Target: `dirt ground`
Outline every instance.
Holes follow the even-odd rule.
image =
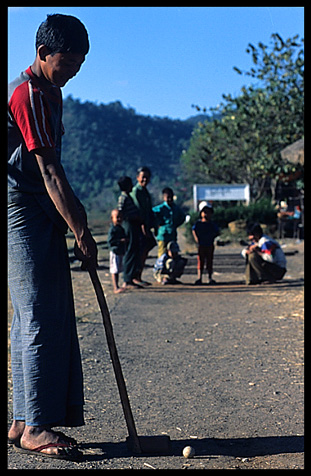
[[[77,262],[71,264],[74,290],[78,331],[84,371],[85,403],[85,427],[65,429],[66,433],[78,440],[84,455],[82,462],[72,462],[19,454],[8,444],[8,469],[291,469],[304,469],[304,395],[303,391],[304,327],[304,244],[287,239],[282,242],[287,256],[288,271],[282,282],[269,285],[246,286],[243,281],[244,263],[240,255],[241,248],[238,244],[216,248],[214,263],[216,286],[194,286],[196,276],[194,251],[180,239],[183,255],[189,258],[182,285],[164,286],[155,282],[152,276],[152,267],[156,257],[156,248],[151,252],[143,278],[152,282],[152,287],[113,295],[104,238],[97,237],[100,250],[99,275],[107,297],[120,359],[137,428],[139,435],[170,435],[172,451],[166,455],[133,455],[128,449],[125,442],[127,431],[98,306],[88,273],[81,271]],[[190,444],[197,451],[194,458],[184,459],[181,449]],[[9,372],[9,423],[12,409],[11,377]],[[12,314],[10,306],[9,322]]]

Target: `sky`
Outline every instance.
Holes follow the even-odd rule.
[[[233,70],[234,66],[247,72],[252,66],[251,56],[245,52],[249,42],[256,46],[261,42],[269,46],[273,32],[285,39],[298,35],[304,39],[304,7],[226,7],[8,7],[8,80],[12,80],[33,63],[35,56],[35,35],[39,25],[51,13],[62,13],[76,16],[86,25],[90,41],[90,51],[79,73],[63,89],[63,97],[70,95],[81,100],[107,104],[118,100],[126,107],[131,107],[139,114],[177,119],[185,119],[197,113],[192,104],[207,108],[216,107],[222,100],[222,93],[238,96],[242,85],[250,85],[251,77],[239,75]]]

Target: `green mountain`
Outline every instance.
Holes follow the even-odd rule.
[[[62,162],[68,178],[75,192],[84,204],[88,210],[97,210],[105,213],[115,206],[119,191],[117,179],[123,175],[129,175],[135,185],[137,168],[143,165],[148,166],[152,173],[152,180],[149,189],[153,195],[155,204],[162,200],[161,191],[164,186],[171,186],[177,194],[180,202],[190,194],[182,184],[180,174],[180,158],[182,151],[188,147],[192,131],[195,126],[202,116],[192,117],[185,121],[136,114],[135,109],[123,107],[119,101],[105,105],[88,102],[83,103],[69,96],[64,101],[64,109],[63,120],[65,131],[63,138],[62,157]]]

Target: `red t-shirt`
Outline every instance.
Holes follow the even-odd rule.
[[[62,119],[62,96],[59,88],[35,76],[30,67],[9,85],[8,112],[8,152],[9,174],[9,187],[15,189],[28,192],[40,192],[44,191],[42,187],[43,183],[41,174],[33,150],[43,148],[54,148],[57,156],[60,161],[61,143],[61,137],[63,133]]]

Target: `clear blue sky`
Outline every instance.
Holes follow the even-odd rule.
[[[259,41],[269,45],[271,33],[278,33],[285,39],[299,34],[300,38],[304,38],[304,7],[10,7],[8,11],[8,31],[9,37],[8,66],[9,82],[33,62],[35,55],[35,34],[40,23],[45,20],[47,13],[64,13],[77,16],[85,25],[89,33],[91,49],[79,74],[63,88],[63,95],[106,104],[118,100],[126,107],[131,107],[141,114],[184,119],[197,113],[190,105],[195,104],[208,108],[216,106],[222,99],[222,93],[238,95],[241,87],[251,81],[248,76],[239,76],[233,69],[234,65],[247,71],[252,65],[251,58],[245,51],[249,42],[257,46]]]

